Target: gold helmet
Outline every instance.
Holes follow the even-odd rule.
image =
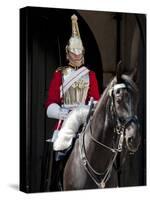
[[[70,37],[68,45],[67,44],[66,49],[67,53],[68,51],[73,53],[77,55],[82,54],[84,53],[84,49],[80,35],[79,29],[77,21],[78,19],[76,15],[75,14],[71,16],[72,24],[72,36]]]

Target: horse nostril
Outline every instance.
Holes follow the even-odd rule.
[[[128,142],[131,143],[133,142],[133,137],[132,137],[128,139]]]

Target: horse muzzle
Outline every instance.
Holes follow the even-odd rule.
[[[140,128],[137,116],[133,116],[131,117],[130,117],[126,119],[125,128],[124,135],[127,148],[130,152],[134,153],[138,150],[140,143],[140,139],[139,126]]]

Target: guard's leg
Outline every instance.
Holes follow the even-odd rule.
[[[45,146],[44,149],[44,153],[42,162],[41,173],[41,191],[49,191],[52,189],[50,189],[52,178],[52,172],[53,156],[53,142],[52,144],[51,140],[46,140]]]

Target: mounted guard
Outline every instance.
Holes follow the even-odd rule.
[[[72,23],[72,34],[66,47],[66,58],[68,62],[67,66],[61,66],[54,72],[52,80],[51,80],[48,92],[48,97],[46,102],[47,116],[49,118],[59,119],[55,129],[55,130],[52,136],[50,136],[51,140],[48,141],[53,142],[53,150],[57,153],[55,159],[60,160],[59,152],[64,150],[68,148],[71,144],[73,139],[81,124],[83,124],[85,121],[89,111],[89,102],[92,97],[92,101],[96,102],[100,99],[100,95],[97,81],[95,73],[87,68],[84,64],[84,56],[85,50],[81,39],[77,19],[78,21],[77,15],[72,15],[71,19]],[[70,126],[72,123],[73,127],[70,129],[74,130],[72,132],[65,134],[65,132],[62,128],[66,121],[70,120]],[[77,120],[75,112],[79,112],[80,116]],[[73,117],[67,117],[71,115]],[[71,111],[76,110],[73,112]]]

